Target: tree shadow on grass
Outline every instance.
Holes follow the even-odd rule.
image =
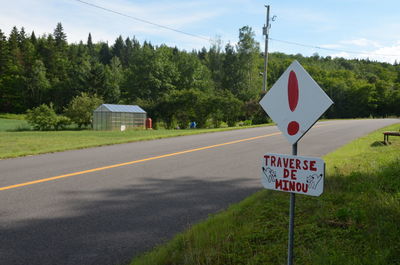
[[[250,180],[238,179],[230,181],[221,181],[199,180],[186,175],[173,180],[154,178],[144,180],[142,185],[134,185],[119,189],[114,189],[91,192],[76,192],[72,191],[61,195],[68,198],[65,217],[42,219],[22,220],[7,226],[0,226],[0,264],[28,264],[32,265],[61,264],[128,264],[132,257],[149,250],[158,244],[172,238],[175,234],[204,219],[210,214],[223,210],[230,204],[238,202],[258,190],[246,184]]]
[[[369,146],[374,147],[382,147],[386,146],[386,145],[384,141],[376,141],[374,142]]]
[[[398,239],[400,235],[400,210],[398,201],[400,189],[400,160],[377,164],[374,170],[359,168],[347,173],[334,172],[325,178],[324,192],[320,198],[308,196],[297,196],[296,201],[296,227],[295,246],[297,246],[297,255],[303,260],[297,264],[341,264],[345,265],[360,264],[399,264],[400,243]]]

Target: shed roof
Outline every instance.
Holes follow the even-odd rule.
[[[108,104],[101,104],[96,110],[95,108],[95,112],[98,111],[105,111],[116,112],[141,113],[146,113],[142,108],[137,105],[126,105]]]

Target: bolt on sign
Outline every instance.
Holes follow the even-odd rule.
[[[314,196],[320,196],[323,192],[325,169],[325,164],[322,159],[313,157],[293,156],[278,154],[265,154],[263,160],[261,178],[264,188],[268,189]]]
[[[333,103],[331,99],[326,94],[299,63],[295,60],[286,70],[259,103],[269,116],[277,125],[280,130],[286,137],[291,144],[296,143],[315,123],[319,118]]]

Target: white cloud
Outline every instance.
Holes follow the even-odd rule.
[[[345,52],[346,51],[336,53],[331,55],[333,57],[342,57],[348,59],[352,59],[356,58],[361,59],[367,59],[374,61],[386,62],[391,63],[393,64],[395,61],[400,62],[400,41],[398,41],[393,45],[379,48],[374,50],[366,51],[364,50],[360,51],[359,50],[360,54],[356,54]]]
[[[384,47],[382,47],[372,52],[372,54],[370,57],[370,59],[381,61],[389,62],[390,63],[394,63],[396,59],[398,63],[399,61],[400,63],[400,41],[398,41],[395,45]]]
[[[9,33],[14,24],[17,28],[25,27],[26,32],[35,31],[36,35],[41,35],[45,33],[52,33],[57,23],[62,22],[69,42],[86,41],[88,33],[91,32],[94,41],[108,41],[111,45],[120,34],[124,37],[135,36],[141,41],[146,40],[156,44],[167,43],[175,43],[179,47],[189,49],[188,45],[195,43],[193,48],[197,48],[199,43],[203,46],[209,46],[207,41],[184,35],[136,20],[80,3],[73,0],[43,1],[14,0],[4,4],[0,12],[0,20],[1,30]],[[202,25],[226,12],[222,8],[212,8],[203,1],[189,1],[183,2],[179,1],[135,2],[124,0],[107,1],[103,0],[85,0],[90,3],[117,11],[127,15],[197,35],[201,35]]]
[[[376,48],[381,47],[381,46],[382,45],[375,41],[366,39],[364,38],[358,38],[360,39],[344,40],[339,43],[346,44],[348,44],[361,47],[366,47],[371,46]]]
[[[124,14],[133,17],[170,27],[184,28],[188,27],[197,22],[202,21],[221,15],[224,11],[218,7],[211,10],[203,2],[191,1],[181,3],[174,1],[153,3],[155,2],[145,2],[140,4],[124,0],[111,1],[97,0],[96,1],[90,0],[96,5],[101,6]],[[108,11],[97,9],[99,15],[103,14]],[[138,21],[136,22],[141,26],[140,24],[146,25],[145,23]],[[82,8],[82,4],[78,3],[77,8]],[[94,7],[89,7],[93,13],[94,11]],[[117,14],[113,14],[115,17]]]

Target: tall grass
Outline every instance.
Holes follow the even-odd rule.
[[[382,130],[395,130],[400,125],[394,125],[378,131],[354,141],[347,145],[324,157],[327,165],[327,174],[324,193],[319,197],[297,195],[295,221],[295,264],[400,264],[400,137],[393,137],[391,145],[382,145]],[[210,264],[214,265],[263,264],[286,264],[289,194],[275,191],[264,190],[255,194],[238,204],[232,206],[226,211],[215,215],[177,236],[167,244],[158,247],[154,250],[133,260],[131,265],[147,264],[158,265]]]

